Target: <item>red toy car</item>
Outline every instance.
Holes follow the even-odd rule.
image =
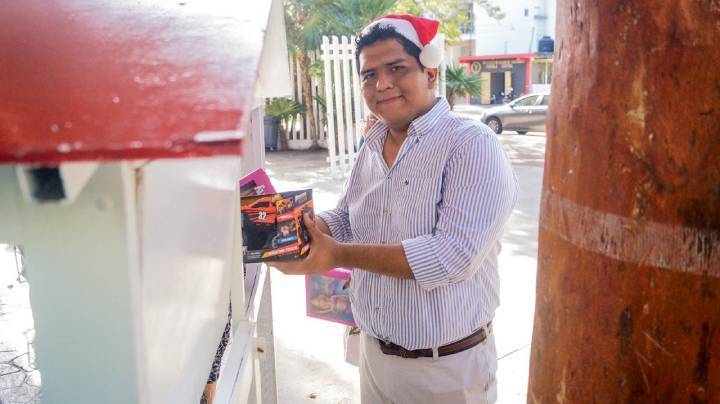
[[[256,225],[275,225],[276,219],[276,212],[277,210],[274,202],[272,196],[264,196],[256,199],[250,199],[247,204],[241,206],[241,212],[243,213],[244,219],[251,222]]]

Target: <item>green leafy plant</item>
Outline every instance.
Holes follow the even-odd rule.
[[[279,140],[278,148],[281,150],[286,150],[288,142],[287,131],[293,126],[298,115],[304,114],[306,109],[304,105],[294,100],[287,98],[273,98],[266,100],[265,114],[273,117],[279,120],[281,124],[279,131]]]
[[[475,96],[479,97],[481,93],[482,80],[479,76],[468,73],[464,66],[448,65],[445,72],[446,98],[451,107],[454,108],[454,101],[457,96]]]
[[[333,0],[322,9],[332,34],[350,36],[356,35],[367,24],[390,12],[396,5],[399,0]]]

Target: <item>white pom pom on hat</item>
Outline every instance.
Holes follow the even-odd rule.
[[[436,20],[408,15],[389,14],[384,16],[365,27],[362,32],[364,34],[368,33],[372,27],[379,25],[392,27],[401,35],[419,47],[421,50],[419,58],[423,66],[431,68],[437,68],[442,61],[443,56],[439,46],[432,41],[436,36],[440,23]]]

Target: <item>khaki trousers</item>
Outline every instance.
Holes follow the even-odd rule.
[[[362,404],[407,404],[438,403],[447,404],[464,403],[481,404],[496,402],[496,379],[497,361],[494,337],[493,333],[481,344],[462,352],[437,358],[417,358],[413,359],[383,354],[377,340],[362,332],[360,344],[360,379]]]

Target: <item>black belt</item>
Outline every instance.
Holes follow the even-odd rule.
[[[492,328],[492,322],[489,322],[486,326],[479,329],[470,335],[460,340],[438,348],[438,356],[446,356],[461,352],[474,347],[486,340]],[[399,356],[405,358],[434,357],[433,349],[426,349],[408,350],[394,343],[378,340],[381,350],[385,354]]]

